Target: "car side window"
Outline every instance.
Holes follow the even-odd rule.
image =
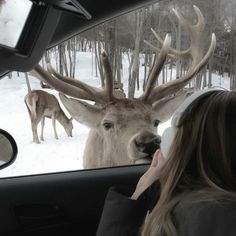
[[[236,38],[234,32],[236,21],[233,1],[227,1],[227,4],[217,6],[209,0],[202,2],[196,0],[191,2],[180,1],[180,2],[167,1],[149,5],[110,20],[77,35],[46,51],[38,66],[28,73],[12,72],[0,81],[0,108],[1,112],[0,121],[0,126],[12,134],[16,140],[18,147],[18,155],[16,161],[9,167],[0,171],[0,177],[39,174],[77,170],[130,165],[149,163],[155,150],[160,148],[161,136],[165,128],[170,126],[170,119],[174,111],[184,100],[187,96],[198,90],[214,86],[218,86],[231,90],[235,89],[234,50],[234,42]]]

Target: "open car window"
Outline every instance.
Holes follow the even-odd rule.
[[[39,65],[46,70],[49,63],[56,72],[75,81],[79,80],[86,84],[101,90],[107,86],[106,76],[106,69],[102,60],[102,54],[105,50],[112,68],[113,86],[117,97],[138,98],[145,93],[149,78],[162,44],[153,31],[157,33],[163,41],[167,33],[171,38],[171,46],[181,52],[191,46],[191,40],[188,31],[179,22],[172,8],[177,10],[192,26],[198,22],[198,11],[192,5],[197,5],[205,19],[204,30],[197,44],[199,48],[198,56],[202,57],[206,54],[212,39],[212,32],[216,35],[216,46],[213,54],[196,78],[186,85],[185,89],[190,93],[196,90],[216,86],[234,90],[235,86],[235,33],[236,21],[234,1],[221,1],[217,3],[210,1],[187,1],[163,1],[131,12],[99,25],[80,34],[46,51]],[[92,107],[96,102],[96,107],[91,108],[90,112],[85,111],[81,108],[76,110],[75,106],[70,104],[65,107],[68,97],[62,102],[58,92],[45,82],[38,80],[39,74],[32,71],[27,73],[12,72],[0,81],[0,126],[11,133],[16,140],[18,147],[18,157],[12,165],[0,172],[0,177],[37,174],[108,167],[148,163],[148,161],[134,161],[134,156],[142,158],[153,154],[149,154],[142,145],[143,141],[137,134],[142,131],[153,133],[161,136],[164,129],[170,125],[171,112],[166,116],[163,111],[157,114],[150,110],[145,114],[147,107],[141,112],[131,108],[127,111],[128,117],[122,122],[124,110],[109,113],[109,117],[103,115],[111,108],[104,105],[110,101],[93,100],[89,86],[85,92],[86,96],[81,99]],[[171,55],[167,57],[156,81],[152,86],[160,86],[171,80],[183,78],[191,68],[192,60]],[[30,109],[43,112],[46,117],[44,131],[44,141],[40,140],[41,124],[38,124],[39,143],[33,137],[31,122],[29,114]],[[49,96],[42,93],[38,93],[25,99],[30,89],[43,91],[55,96],[64,114],[56,124],[56,128],[58,139],[55,139],[52,119],[47,118],[58,104]],[[142,156],[134,151],[132,145],[138,142],[138,151],[147,154]],[[73,129],[67,124],[72,116]],[[157,107],[156,101],[152,100],[151,105]],[[152,136],[148,138],[158,141],[156,137]],[[108,161],[103,159],[107,156],[111,157]],[[159,102],[159,106],[163,102],[164,97]],[[35,102],[35,106],[28,107]],[[145,95],[148,99],[150,95]],[[85,98],[90,95],[90,99]],[[165,111],[170,109],[165,107]],[[105,137],[105,141],[100,139]]]

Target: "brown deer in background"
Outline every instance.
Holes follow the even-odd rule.
[[[72,117],[71,119],[67,118],[67,117],[64,112],[61,108],[59,103],[56,97],[53,95],[41,90],[31,90],[33,91],[29,91],[24,100],[28,110],[31,122],[32,131],[33,135],[33,142],[38,143],[40,143],[38,136],[37,127],[40,121],[41,121],[41,134],[40,138],[42,141],[44,140],[43,133],[45,122],[45,118],[51,118],[53,127],[54,133],[55,138],[58,139],[58,137],[56,129],[56,119],[63,126],[68,136],[72,137],[72,131],[73,127],[72,122]]]
[[[158,35],[154,32],[158,40],[162,42],[162,47],[160,51],[158,59],[151,72],[143,94],[138,98],[121,98],[116,95],[113,88],[113,84],[112,69],[106,53],[102,54],[103,65],[106,75],[106,79],[105,88],[96,88],[77,80],[68,78],[58,74],[49,64],[47,72],[39,64],[33,69],[40,76],[40,80],[48,84],[60,92],[60,99],[74,119],[83,124],[91,128],[86,144],[83,160],[83,164],[85,168],[90,168],[119,165],[126,165],[138,163],[149,162],[154,152],[160,146],[161,138],[157,133],[157,127],[159,122],[163,122],[170,118],[174,111],[185,98],[188,92],[182,89],[205,67],[214,51],[216,43],[215,35],[212,34],[210,45],[206,53],[203,52],[203,48],[200,42],[203,36],[203,31],[205,24],[201,11],[195,6],[194,7],[198,20],[197,24],[192,25],[185,20],[183,16],[174,10],[174,12],[182,26],[190,33],[190,46],[187,50],[181,51],[176,50],[170,47],[171,40],[168,34],[163,42]],[[180,78],[158,86],[155,85],[156,80],[161,71],[168,55],[173,58],[186,58],[192,61],[190,68],[184,76]],[[79,99],[94,101],[93,105]],[[66,97],[64,94],[68,95],[75,98]]]

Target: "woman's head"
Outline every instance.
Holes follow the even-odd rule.
[[[210,93],[201,97],[192,103],[185,111],[181,125],[177,129],[176,135],[169,152],[167,160],[162,169],[160,174],[161,194],[158,203],[149,218],[144,228],[142,235],[159,235],[154,233],[165,232],[169,235],[175,235],[175,228],[171,220],[171,213],[173,208],[178,201],[182,193],[186,191],[206,189],[212,189],[213,195],[218,193],[223,194],[236,191],[236,149],[234,143],[236,139],[236,92],[219,90]],[[153,230],[149,231],[150,227]]]
[[[234,143],[236,136],[236,92],[230,91],[214,91],[192,103],[186,110],[184,114],[184,119],[176,134],[176,138],[169,154],[169,159],[167,165],[170,169],[172,165],[177,165],[178,167],[177,173],[181,186],[190,185],[194,187],[205,185],[211,187],[221,188],[227,190],[236,190],[236,184],[234,171],[236,167],[235,154],[236,156],[236,149]],[[163,176],[165,180],[168,176]]]

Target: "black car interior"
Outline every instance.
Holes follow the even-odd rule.
[[[70,235],[93,236],[95,234],[103,206],[104,200],[109,187],[115,185],[123,185],[134,187],[140,177],[148,167],[148,165],[118,167],[89,170],[71,171],[59,173],[37,175],[6,178],[0,178],[0,235],[5,236],[60,235]],[[73,0],[69,1],[59,0],[32,0],[33,5],[19,41],[15,49],[0,44],[0,77],[2,77],[11,71],[18,71],[25,72],[31,70],[40,60],[45,50],[57,44],[66,40],[79,33],[111,18],[154,2],[145,0],[128,0],[124,1],[114,0],[102,0],[98,1],[88,0]]]
[[[136,185],[137,181],[148,166],[144,166],[118,167],[105,169],[87,170],[30,176],[0,179],[0,218],[1,222],[0,235],[15,235],[19,236],[42,235],[79,235],[90,236],[95,235],[101,213],[103,206],[105,196],[109,187],[115,185],[123,185],[133,187]]]

